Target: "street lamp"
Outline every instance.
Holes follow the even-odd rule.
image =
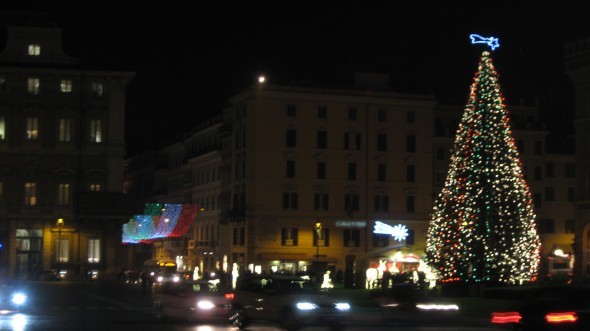
[[[316,261],[320,260],[319,259],[319,243],[321,236],[322,229],[322,225],[320,222],[316,222],[315,226],[316,240]]]
[[[57,272],[59,273],[61,272],[60,268],[61,256],[61,232],[64,224],[64,220],[61,218],[60,217],[57,221],[58,235],[58,239],[57,246],[58,244],[57,251]]]

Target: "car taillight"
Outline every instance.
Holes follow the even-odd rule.
[[[553,312],[545,315],[545,318],[548,323],[572,323],[577,321],[578,317],[576,313],[574,312]]]
[[[495,324],[520,323],[519,322],[521,321],[522,317],[519,312],[493,312],[491,315],[491,322]]]
[[[234,298],[234,293],[226,293],[225,295],[225,299],[228,300],[233,300]]]

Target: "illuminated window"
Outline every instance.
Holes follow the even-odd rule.
[[[100,239],[89,239],[88,242],[88,262],[91,263],[99,263],[100,261],[101,256],[100,251]]]
[[[28,45],[28,55],[33,56],[39,56],[41,52],[41,46],[38,44],[32,44]]]
[[[58,140],[61,142],[67,142],[71,141],[71,119],[60,119],[59,122],[59,127]]]
[[[57,256],[57,262],[64,263],[70,262],[69,261],[69,239],[65,238],[58,238],[56,241],[56,249],[55,256]]]
[[[34,95],[38,95],[40,90],[40,79],[38,78],[28,78],[27,83],[27,92],[30,94]]]
[[[65,93],[71,93],[72,91],[72,81],[70,80],[61,80],[60,85],[60,92]]]
[[[97,98],[101,98],[103,96],[104,92],[104,87],[102,82],[93,82],[91,88],[93,96]]]
[[[91,120],[90,123],[90,141],[93,142],[98,143],[102,142],[102,121],[100,120]]]
[[[0,140],[5,140],[6,138],[6,126],[5,119],[4,117],[0,117]]]
[[[70,204],[70,184],[68,183],[60,183],[58,186],[58,205],[65,206]]]
[[[101,184],[93,183],[94,184],[90,184],[90,191],[93,192],[98,192],[102,191],[102,186]]]
[[[37,202],[37,187],[35,182],[26,182],[25,185],[25,205],[30,206],[35,206]]]
[[[26,136],[27,140],[37,140],[39,135],[38,124],[38,118],[35,117],[31,117],[26,119]]]
[[[298,244],[298,229],[292,227],[282,228],[281,241],[282,246],[297,246]]]

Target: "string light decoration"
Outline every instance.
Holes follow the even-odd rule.
[[[195,205],[168,204],[146,204],[144,208],[144,215],[136,215],[127,223],[123,225],[123,230],[122,243],[149,243],[155,239],[180,237],[187,233],[193,223],[198,210]]]
[[[530,191],[523,176],[521,164],[510,127],[509,116],[502,96],[498,77],[489,52],[483,51],[455,139],[448,172],[444,187],[435,202],[431,216],[427,236],[426,259],[429,266],[434,270],[441,281],[481,282],[519,284],[533,280],[536,276],[540,259],[540,241],[537,233]]]

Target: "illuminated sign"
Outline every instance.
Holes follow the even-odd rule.
[[[379,221],[376,221],[374,227],[374,233],[379,234],[387,234],[392,236],[395,240],[400,241],[404,241],[409,234],[408,230],[405,225],[399,224],[395,226],[391,226],[387,224],[383,223]]]
[[[494,37],[483,37],[479,35],[475,34],[471,34],[470,37],[472,45],[473,44],[486,44],[491,47],[492,50],[500,46],[499,41],[499,39]]]
[[[366,226],[366,221],[360,221],[346,220],[342,220],[340,221],[336,221],[335,223],[336,227],[348,227],[352,228],[356,227],[357,228],[361,228]]]

